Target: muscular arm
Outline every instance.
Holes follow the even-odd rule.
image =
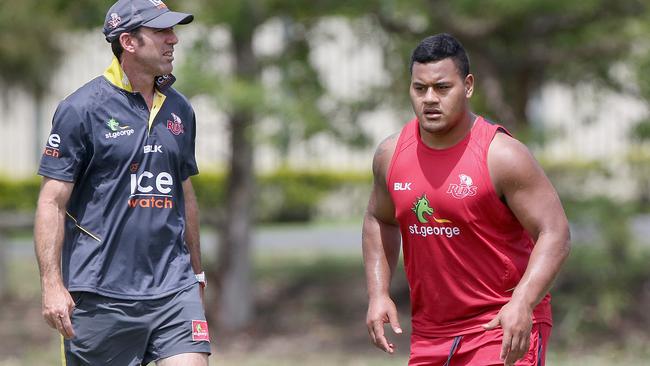
[[[49,325],[58,330],[66,339],[75,336],[69,318],[75,304],[63,283],[60,264],[64,235],[64,229],[67,204],[73,188],[73,183],[60,181],[44,177],[38,200],[34,228],[35,251],[39,267],[42,292],[42,310],[43,316]]]
[[[520,281],[514,290],[511,301],[502,309],[500,322],[504,330],[504,343],[506,340],[506,331],[513,334],[512,348],[516,351],[518,342],[520,345],[519,350],[528,349],[528,338],[515,335],[527,331],[521,327],[526,323],[528,337],[530,332],[528,323],[532,324],[532,311],[549,290],[570,250],[570,238],[568,221],[556,192],[541,168],[525,146],[518,141],[503,133],[498,133],[491,145],[488,156],[488,165],[493,182],[498,194],[504,198],[507,204],[522,225],[534,239],[535,243],[527,268]],[[508,353],[504,344],[503,357]],[[505,360],[510,361],[514,356]],[[515,356],[520,353],[514,352]]]
[[[189,178],[182,182],[184,195],[186,224],[185,231],[185,241],[190,253],[190,260],[194,273],[198,273],[202,272],[201,258],[200,241],[199,228],[200,230],[199,213],[198,204],[191,181]]]
[[[374,182],[363,224],[362,241],[362,246],[369,300],[368,312],[366,321],[369,333],[375,345],[381,349],[392,354],[394,346],[385,338],[383,329],[384,323],[390,323],[395,333],[401,333],[397,317],[396,308],[389,295],[390,282],[399,257],[400,247],[400,235],[394,213],[395,209],[387,188],[386,181],[387,170],[395,148],[397,136],[391,136],[380,144],[374,156],[373,165]]]

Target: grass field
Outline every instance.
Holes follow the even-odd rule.
[[[211,357],[211,365],[264,366],[371,366],[405,365],[408,357],[408,304],[400,304],[401,321],[406,333],[396,340],[398,353],[390,357],[370,345],[365,328],[365,290],[361,257],[355,253],[294,253],[263,253],[256,256],[255,267],[256,307],[257,313],[254,326],[244,334],[235,336],[222,334],[212,326],[214,353]],[[46,326],[40,315],[40,291],[36,266],[33,257],[27,257],[11,260],[8,273],[10,298],[1,303],[0,320],[0,366],[60,365],[60,342],[56,332]],[[641,340],[638,344],[629,344],[623,348],[610,346],[607,342],[589,347],[568,349],[560,344],[552,344],[546,365],[588,365],[593,366],[616,365],[649,365],[650,351]],[[402,275],[395,279],[396,296],[403,298],[406,290]]]

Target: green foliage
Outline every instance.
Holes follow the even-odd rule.
[[[202,210],[212,211],[217,210],[224,205],[225,199],[225,175],[221,173],[209,172],[201,172],[200,174],[191,178],[191,179],[199,205]]]
[[[647,251],[631,255],[623,262],[612,260],[612,256],[607,248],[582,243],[575,246],[553,291],[556,300],[554,304],[555,322],[557,330],[553,332],[560,343],[570,346],[575,343],[585,345],[595,340],[616,339],[625,343],[625,335],[641,330],[650,325],[644,310],[650,305],[648,295],[642,296],[650,282],[650,268],[647,264],[650,259],[650,253]]]
[[[4,178],[0,178],[0,211],[31,211],[35,210],[41,181],[40,176],[23,180],[12,180]]]
[[[15,1],[5,0],[0,0],[0,80],[11,86],[22,86],[27,90],[41,95],[47,90],[52,72],[58,65],[58,61],[62,54],[61,44],[58,43],[57,34],[60,34],[63,25],[61,19],[52,16],[53,11],[51,2],[34,0]]]
[[[313,219],[317,213],[319,204],[329,195],[336,195],[347,187],[359,187],[363,192],[371,186],[371,175],[356,173],[346,173],[322,171],[303,171],[282,170],[258,176],[258,188],[255,193],[256,198],[255,219],[260,222],[304,222]],[[24,180],[0,179],[0,211],[31,211],[35,210],[40,184],[40,178],[36,177]],[[204,172],[192,178],[192,182],[202,211],[211,213],[223,211],[225,199],[225,177],[224,173]]]
[[[600,197],[588,200],[576,201],[565,200],[564,204],[568,215],[574,227],[587,227],[596,230],[588,242],[574,242],[572,253],[563,270],[553,292],[558,301],[554,302],[556,325],[559,329],[554,333],[561,338],[560,343],[582,342],[587,344],[595,339],[609,338],[613,335],[619,336],[620,341],[625,342],[624,335],[636,329],[644,329],[650,320],[643,310],[649,305],[650,297],[642,295],[650,282],[650,268],[647,264],[650,259],[650,251],[635,246],[630,232],[629,220],[635,209],[630,205],[621,205],[605,198]]]
[[[631,131],[631,138],[638,141],[650,141],[650,120],[646,119],[638,122]]]
[[[638,189],[637,202],[640,210],[646,212],[650,212],[650,151],[646,141],[637,147],[630,150],[627,157],[627,162],[631,169],[631,175],[636,180]]]
[[[357,173],[344,173],[321,171],[305,171],[279,170],[258,177],[258,186],[255,192],[255,220],[259,222],[306,222],[314,219],[317,213],[319,204],[329,195],[336,194],[347,186],[370,188],[371,176]],[[192,179],[202,212],[222,212],[225,201],[225,175],[218,173],[202,173]]]
[[[329,194],[336,194],[341,187],[347,185],[353,185],[369,187],[371,183],[370,176],[357,173],[307,172],[302,172],[287,170],[282,170],[260,177],[259,184],[258,199],[261,205],[257,213],[257,219],[264,222],[300,222],[309,221],[314,218],[319,203]]]
[[[54,15],[65,21],[68,29],[92,29],[102,26],[107,12],[110,6],[117,1],[93,0],[78,0],[74,1],[64,0],[41,0],[40,3],[49,3],[52,9],[50,15]]]
[[[11,86],[19,86],[30,92],[40,96],[46,93],[50,85],[50,80],[58,66],[63,56],[63,48],[62,35],[71,30],[79,30],[96,29],[102,26],[107,11],[114,1],[96,0],[23,0],[19,1],[7,0],[0,0],[0,80]],[[182,1],[168,1],[171,7]]]
[[[261,122],[268,126],[263,137],[250,136],[257,142],[272,143],[285,157],[291,143],[308,139],[320,134],[330,134],[339,141],[354,146],[367,146],[369,140],[357,123],[361,114],[384,102],[380,97],[382,93],[367,92],[355,100],[336,98],[323,86],[322,78],[311,59],[315,40],[312,34],[320,20],[336,15],[355,16],[361,17],[368,11],[370,3],[339,1],[317,2],[268,0],[264,1],[198,1],[202,13],[196,18],[206,26],[205,31],[219,27],[228,31],[230,38],[228,46],[218,45],[206,37],[198,40],[193,46],[192,55],[179,69],[180,88],[189,95],[203,94],[210,97],[218,108],[231,116],[238,111],[247,111],[255,122]],[[282,27],[280,37],[281,51],[270,54],[258,54],[254,49],[252,53],[246,48],[263,27],[273,23]],[[232,56],[235,63],[232,70],[215,67],[214,59],[223,59],[224,54]]]
[[[540,162],[546,174],[550,179],[561,198],[574,200],[587,199],[589,195],[590,182],[601,177],[607,177],[611,174],[601,161],[573,160],[560,161],[554,160],[549,160],[542,158]]]
[[[631,55],[640,48],[647,50],[647,22],[649,11],[647,2],[638,0],[626,0],[614,2],[595,0],[569,2],[560,0],[489,0],[485,1],[467,0],[453,0],[430,1],[420,0],[402,1],[383,1],[383,6],[371,10],[378,20],[381,28],[388,31],[391,46],[385,48],[387,59],[394,59],[388,64],[393,80],[392,90],[404,90],[404,81],[410,79],[407,68],[410,52],[421,39],[434,33],[447,32],[459,38],[468,51],[477,83],[476,92],[483,101],[477,104],[477,111],[503,123],[514,130],[527,123],[527,107],[530,100],[546,82],[553,80],[561,83],[574,84],[581,82],[598,83],[610,88],[627,89],[625,85],[612,74],[612,65],[629,60]],[[400,100],[391,98],[404,106],[404,95]],[[641,58],[648,60],[647,51]]]

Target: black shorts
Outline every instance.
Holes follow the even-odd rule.
[[[199,285],[195,284],[172,295],[160,299],[150,300],[126,300],[111,298],[88,292],[75,292],[71,293],[76,305],[71,318],[76,337],[72,339],[64,341],[64,357],[66,366],[89,365],[107,365],[126,366],[145,365],[153,361],[184,353],[210,353],[210,343],[206,319],[199,292]]]

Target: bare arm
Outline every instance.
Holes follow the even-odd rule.
[[[184,195],[186,224],[185,231],[185,241],[190,253],[190,259],[193,270],[197,274],[202,272],[201,258],[200,239],[199,228],[200,230],[199,213],[198,204],[191,180],[189,178],[182,182]]]
[[[64,230],[67,204],[73,189],[73,183],[60,181],[44,177],[38,200],[34,228],[35,251],[39,267],[42,292],[42,310],[43,316],[49,325],[58,330],[65,338],[72,338],[74,334],[70,320],[70,315],[74,307],[74,302],[63,283],[60,263],[64,236]]]
[[[374,182],[363,224],[362,245],[367,284],[369,300],[368,312],[366,321],[369,333],[375,345],[386,352],[394,353],[394,345],[388,342],[384,335],[383,323],[390,323],[395,333],[401,333],[395,305],[389,295],[389,290],[391,279],[398,261],[401,242],[399,229],[395,217],[395,209],[386,184],[386,178],[387,170],[395,148],[397,136],[392,136],[382,142],[377,149],[373,162],[373,168]]]
[[[503,197],[509,207],[522,225],[536,241],[526,270],[515,289],[511,300],[501,311],[500,324],[504,329],[504,343],[501,356],[505,358],[510,347],[512,356],[506,358],[506,365],[513,363],[528,350],[528,338],[532,324],[532,311],[549,290],[570,250],[570,238],[568,222],[557,193],[539,165],[525,146],[518,141],[505,134],[500,133],[495,136],[488,155],[488,165],[497,193]],[[505,344],[509,336],[513,337],[511,344]]]

